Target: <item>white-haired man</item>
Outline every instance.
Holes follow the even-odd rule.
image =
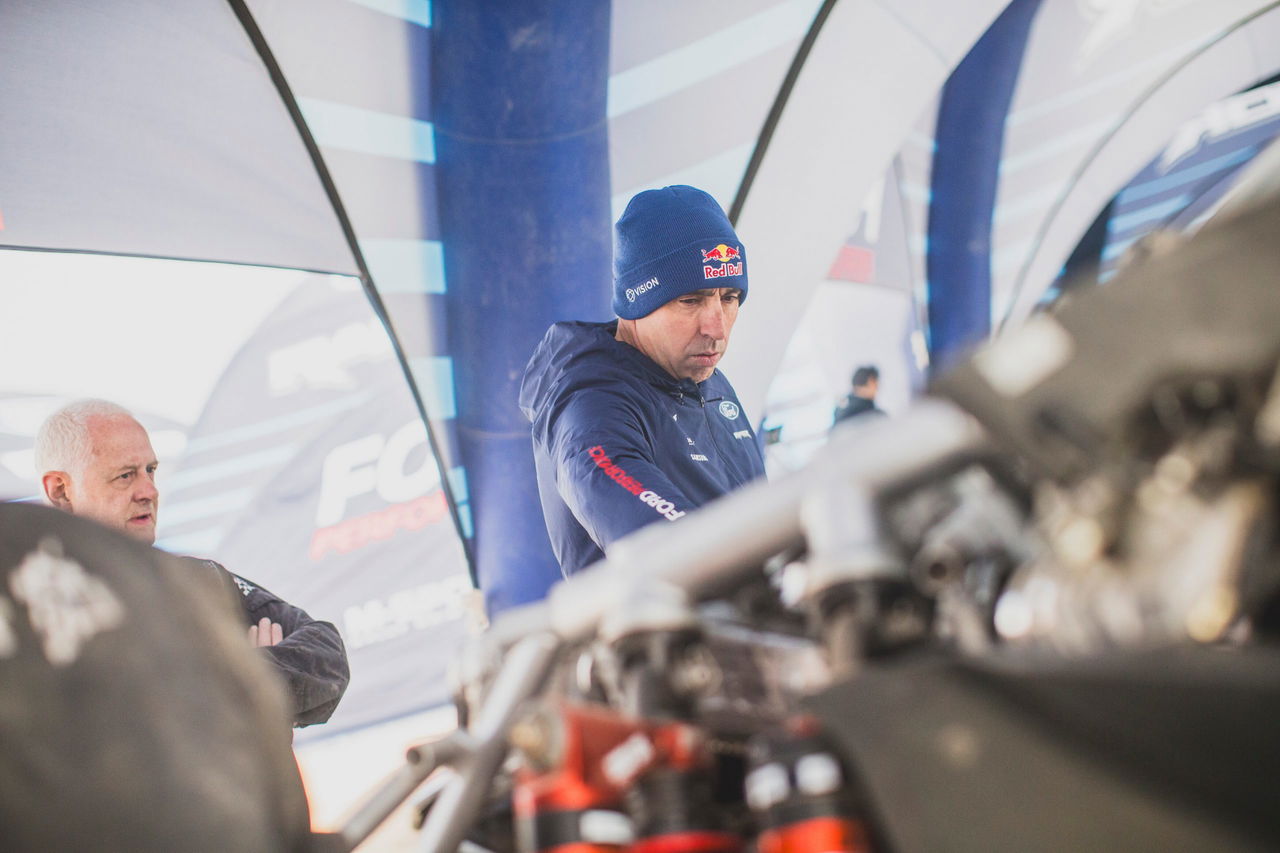
[[[35,458],[44,497],[51,505],[70,513],[90,518],[148,544],[155,542],[159,497],[154,478],[159,464],[145,429],[127,409],[105,400],[78,400],[49,415],[36,434]],[[262,650],[287,681],[297,727],[327,721],[345,691],[350,676],[341,636],[331,623],[313,620],[306,612],[211,561],[201,561],[226,574],[240,591],[251,643]]]

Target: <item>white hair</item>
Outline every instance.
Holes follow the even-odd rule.
[[[88,422],[91,417],[133,417],[132,413],[117,404],[102,399],[80,399],[67,404],[50,415],[41,425],[36,433],[34,452],[37,475],[41,476],[51,471],[63,471],[78,477],[90,460],[91,450],[89,441]]]

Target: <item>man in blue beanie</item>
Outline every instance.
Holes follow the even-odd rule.
[[[736,317],[749,291],[746,252],[718,203],[709,194],[689,186],[672,186],[635,195],[617,223],[612,323],[560,322],[550,328],[527,366],[520,393],[520,406],[533,425],[533,442],[542,507],[553,548],[566,577],[602,558],[612,542],[650,523],[672,521],[764,473],[763,458],[752,427],[727,379],[716,367],[726,349]]]

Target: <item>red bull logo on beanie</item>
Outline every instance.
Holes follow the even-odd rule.
[[[701,249],[704,279],[711,279],[724,277],[739,276],[743,275],[743,265],[740,247],[729,246],[725,244],[719,244],[712,249]]]

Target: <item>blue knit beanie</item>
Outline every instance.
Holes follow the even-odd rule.
[[[647,315],[673,299],[692,291],[709,288],[732,287],[740,289],[745,302],[748,287],[745,251],[719,204],[707,192],[688,186],[679,185],[641,192],[633,197],[616,225],[613,309],[619,318],[637,319]]]

